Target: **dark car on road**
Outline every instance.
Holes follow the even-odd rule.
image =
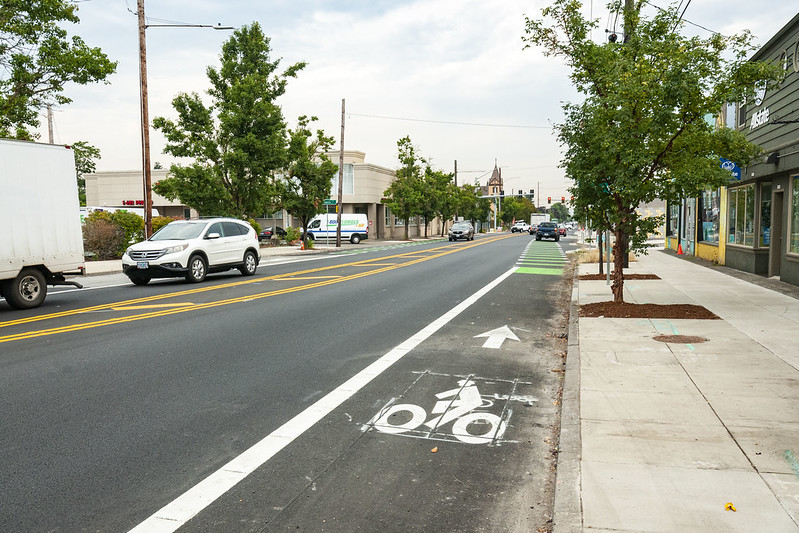
[[[268,227],[262,229],[258,236],[260,241],[268,241],[274,236],[281,238],[286,236],[286,232],[283,228],[278,226]]]
[[[557,224],[553,222],[542,222],[538,224],[536,232],[536,240],[538,241],[544,238],[550,239],[549,238],[559,241],[560,236],[558,230]]]
[[[471,223],[465,222],[460,222],[454,224],[450,230],[448,235],[449,237],[449,241],[456,241],[460,239],[470,240],[474,240],[474,228]]]

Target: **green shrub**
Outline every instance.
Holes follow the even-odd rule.
[[[252,218],[245,220],[255,229],[256,233],[256,234],[260,234],[262,227],[253,219]]]
[[[143,218],[137,214],[122,210],[111,213],[111,221],[117,224],[125,233],[125,245],[120,252],[123,252],[127,245],[144,240],[144,227],[145,223]]]
[[[302,230],[298,228],[286,227],[286,235],[284,238],[287,243],[292,243],[300,240],[302,232]]]
[[[120,257],[126,246],[125,233],[123,229],[117,224],[108,219],[111,217],[98,214],[106,212],[96,212],[99,216],[91,216],[95,214],[93,213],[87,218],[82,229],[83,233],[84,247],[85,252],[92,254],[99,260],[114,259]]]
[[[176,217],[158,216],[152,219],[152,229],[153,233],[154,233],[171,222],[180,219]]]

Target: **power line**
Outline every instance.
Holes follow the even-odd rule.
[[[552,126],[515,125],[500,124],[478,123],[447,121],[424,119],[386,116],[369,114],[347,113],[350,116],[355,116],[359,117],[406,121],[428,123],[459,125],[489,127],[516,128],[535,129],[551,129]]]
[[[721,33],[701,25],[693,22],[687,19],[682,19],[681,15],[680,19],[689,24],[709,32],[715,34],[721,35]],[[667,10],[658,6],[654,4],[648,0],[644,0],[647,4],[661,11],[667,12]],[[683,9],[683,16],[685,12]],[[684,8],[687,9],[688,5]],[[687,3],[690,4],[690,1]]]

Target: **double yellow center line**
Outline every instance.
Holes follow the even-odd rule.
[[[53,335],[167,316],[257,300],[273,296],[287,294],[321,287],[353,280],[420,263],[509,237],[505,236],[481,240],[465,245],[450,245],[425,251],[416,250],[412,252],[339,265],[334,265],[273,276],[254,278],[223,284],[200,287],[187,290],[111,303],[14,320],[0,323],[0,328],[100,311],[118,310],[157,309],[149,312],[128,316],[112,318],[0,336],[0,343]],[[288,280],[292,278],[299,280],[315,279],[319,281],[295,287],[291,287],[199,304],[146,304],[163,300],[272,280]],[[379,268],[342,276],[316,276],[309,278],[305,276],[335,269],[360,266]],[[400,263],[386,263],[393,259],[411,259]]]

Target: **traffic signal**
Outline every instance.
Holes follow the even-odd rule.
[[[551,204],[551,197],[547,197],[547,203],[550,204]]]
[[[561,197],[561,203],[565,203],[565,197]]]

